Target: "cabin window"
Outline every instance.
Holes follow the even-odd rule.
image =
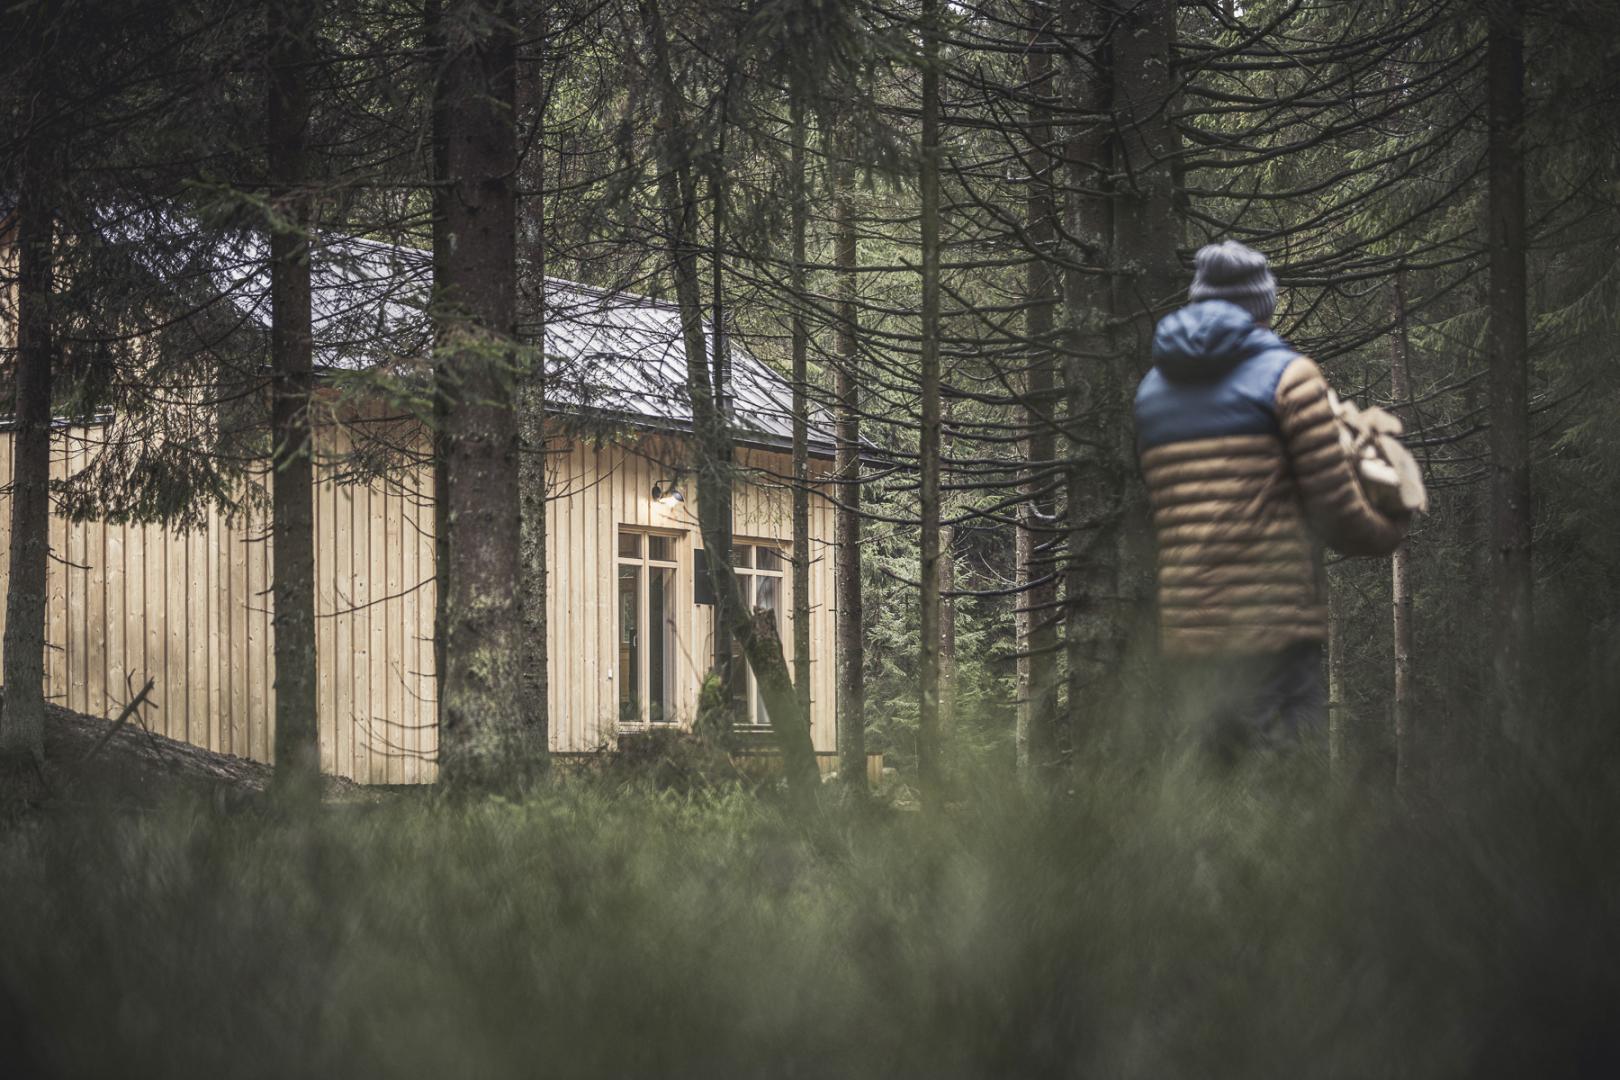
[[[618,685],[619,722],[621,727],[673,723],[677,718],[678,697],[676,687],[677,570],[673,537],[622,529],[618,533],[617,597]]]
[[[782,554],[776,546],[762,544],[738,543],[733,546],[734,567],[744,603],[750,612],[767,610],[780,638],[782,634],[782,600],[785,590]],[[740,644],[734,643],[734,669],[743,672],[743,677],[734,680],[734,692],[737,696],[738,714],[745,718],[745,723],[761,727],[769,725],[769,717],[754,673],[743,656]]]

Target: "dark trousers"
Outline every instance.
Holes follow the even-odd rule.
[[[1257,750],[1289,753],[1302,746],[1324,747],[1327,722],[1327,696],[1324,675],[1324,648],[1320,642],[1301,642],[1275,653],[1180,661],[1177,665],[1179,726],[1222,764],[1233,764]]]

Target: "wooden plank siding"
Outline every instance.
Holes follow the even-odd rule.
[[[617,736],[617,611],[615,600],[618,531],[621,527],[665,533],[674,539],[677,568],[677,717],[683,727],[691,724],[707,662],[710,608],[694,603],[694,552],[701,548],[696,492],[683,443],[671,437],[650,435],[634,440],[561,442],[551,448],[547,478],[552,495],[547,533],[553,587],[548,611],[552,674],[549,704],[552,719],[551,748],[564,753],[610,748]],[[812,738],[817,751],[832,752],[836,746],[833,581],[833,503],[817,495],[811,501]],[[744,448],[736,455],[743,475],[734,495],[734,535],[741,540],[771,540],[787,552],[791,539],[790,457],[781,453]],[[780,628],[785,648],[792,649],[791,574],[784,574]],[[681,487],[686,501],[667,508],[651,500],[652,485],[673,480]],[[814,476],[825,477],[828,464],[816,461]]]
[[[209,749],[269,762],[273,751],[274,675],[268,526],[263,509],[209,514],[204,528],[185,534],[154,525],[71,522],[53,514],[48,584],[46,690],[49,700],[96,715],[114,716],[148,678],[154,679],[152,729]],[[353,445],[348,429],[331,425],[318,428],[315,502],[319,721],[323,770],[367,783],[426,783],[435,780],[437,739],[433,636],[435,599],[432,476],[425,466],[359,480],[346,471]],[[695,485],[684,469],[686,447],[673,437],[648,435],[609,442],[559,441],[550,448],[548,536],[551,578],[549,617],[551,746],[564,754],[612,748],[617,740],[616,536],[621,527],[658,531],[672,537],[677,555],[676,710],[682,724],[691,723],[706,662],[709,611],[694,599],[694,553],[699,547]],[[812,498],[812,734],[818,752],[834,750],[832,504]],[[788,455],[744,448],[737,456],[745,475],[734,500],[737,537],[773,541],[787,551],[791,536]],[[94,460],[107,430],[91,426],[60,429],[53,448],[52,475],[60,480]],[[0,596],[7,585],[12,441],[10,432],[0,432]],[[686,502],[667,508],[651,500],[653,484],[673,479],[685,490]],[[784,576],[782,637],[791,643],[790,576]],[[268,506],[262,490],[244,506]]]

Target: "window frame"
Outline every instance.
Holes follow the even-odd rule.
[[[614,580],[613,625],[616,726],[620,732],[646,731],[681,726],[679,664],[681,635],[682,595],[681,532],[674,530],[650,528],[632,524],[618,524],[614,536]],[[664,614],[664,626],[672,638],[664,660],[665,697],[663,718],[651,719],[651,652],[646,643],[651,620],[653,571],[668,571],[674,598]],[[638,638],[634,645],[637,718],[627,720],[624,714],[625,672],[622,665],[624,649],[620,575],[626,566],[638,569],[636,593]],[[653,559],[650,553],[649,537],[663,538],[669,542],[668,559]],[[638,536],[637,555],[626,555],[623,549],[624,537]]]
[[[778,581],[776,605],[774,609],[778,636],[786,649],[791,641],[791,605],[788,601],[791,587],[789,545],[784,540],[743,537],[734,537],[732,541],[733,572],[738,578],[744,601],[751,613],[755,606],[757,582],[761,578],[772,578]],[[770,724],[768,715],[760,719],[765,712],[758,688],[758,680],[740,646],[734,641],[734,662],[741,661],[742,678],[736,682],[742,688],[743,718],[738,726],[749,731],[769,730]],[[751,550],[746,566],[736,564],[735,553],[739,547],[768,548],[776,557],[776,569],[762,569],[758,567],[757,551]]]

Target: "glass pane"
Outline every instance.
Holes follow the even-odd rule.
[[[674,676],[676,667],[675,628],[675,570],[667,568],[656,568],[649,571],[648,624],[651,631],[648,641],[648,715],[651,723],[672,722],[675,718]]]
[[[778,616],[780,588],[781,582],[779,578],[762,576],[755,579],[755,610],[765,610],[771,613],[771,624],[780,634],[780,621]],[[762,726],[769,724],[769,716],[762,696],[755,686],[755,715],[754,722]],[[761,554],[766,550],[761,548]]]
[[[740,642],[733,636],[731,643],[732,698],[735,705],[735,715],[745,724],[751,722],[751,712],[749,704],[753,697],[753,679],[751,670],[743,653]],[[744,606],[751,610],[753,593],[753,576],[748,574],[740,574],[737,579]]]
[[[781,572],[782,566],[780,553],[774,548],[760,546],[755,549],[756,553],[756,568],[760,570]]]
[[[772,612],[772,625],[779,625],[775,614],[780,610],[779,603],[782,580],[776,577],[758,576],[755,580],[754,608]]]
[[[621,531],[619,535],[618,548],[619,557],[640,559],[641,555],[641,534],[632,532]]]
[[[752,567],[751,555],[753,550],[749,545],[741,544],[734,544],[732,550],[733,567],[743,568]]]
[[[649,534],[647,537],[648,555],[649,560],[668,561],[673,561],[672,543],[671,538],[666,536]]]
[[[618,590],[619,642],[619,718],[621,723],[640,723],[640,688],[639,679],[640,657],[640,567],[624,565],[619,567]]]

